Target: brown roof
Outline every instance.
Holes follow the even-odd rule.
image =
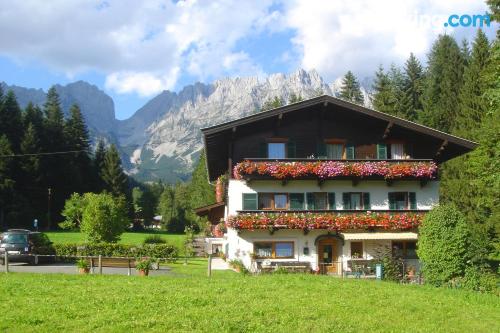
[[[209,212],[211,210],[225,205],[225,202],[217,202],[219,203],[214,203],[206,206],[200,207],[194,209],[195,213],[199,216],[206,216]]]

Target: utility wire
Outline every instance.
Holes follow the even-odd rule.
[[[86,150],[73,150],[75,151],[71,151],[51,152],[41,153],[21,154],[1,155],[0,154],[0,158],[17,157],[36,156],[56,155],[68,154],[84,152],[89,152]]]

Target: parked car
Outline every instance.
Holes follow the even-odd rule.
[[[3,266],[5,258],[5,251],[7,251],[9,262],[26,262],[32,264],[37,264],[34,254],[40,254],[41,249],[50,247],[51,243],[47,235],[40,232],[35,232],[24,229],[10,229],[6,232],[0,234],[0,262]],[[37,262],[47,261],[48,257],[39,257]]]

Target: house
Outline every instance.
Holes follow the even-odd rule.
[[[211,242],[221,248],[229,260],[240,260],[249,270],[258,271],[275,266],[306,267],[317,272],[340,275],[360,269],[367,274],[373,273],[373,260],[386,255],[395,255],[404,259],[410,269],[418,269],[416,246],[419,225],[424,215],[439,202],[439,164],[473,150],[475,143],[437,130],[324,95],[268,111],[258,113],[233,121],[202,129],[207,159],[209,181],[217,183],[218,199],[216,203],[196,210],[199,215],[207,215],[218,233],[219,238],[210,238]],[[221,228],[221,220],[226,226]]]

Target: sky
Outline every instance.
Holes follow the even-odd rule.
[[[126,119],[149,100],[164,90],[179,91],[185,86],[199,81],[207,84],[223,77],[254,76],[261,78],[279,72],[289,73],[301,68],[308,70],[315,69],[328,82],[332,82],[351,70],[361,79],[372,75],[378,66],[402,65],[412,51],[424,63],[432,43],[439,34],[453,34],[458,40],[474,38],[477,28],[472,26],[444,27],[450,15],[455,14],[459,16],[483,14],[487,11],[486,3],[476,0],[347,0],[231,1],[105,0],[26,0],[18,1],[0,0],[0,82],[47,90],[53,83],[65,84],[79,80],[84,80],[97,86],[113,98],[117,118]],[[491,39],[499,25],[492,24],[482,28]]]

